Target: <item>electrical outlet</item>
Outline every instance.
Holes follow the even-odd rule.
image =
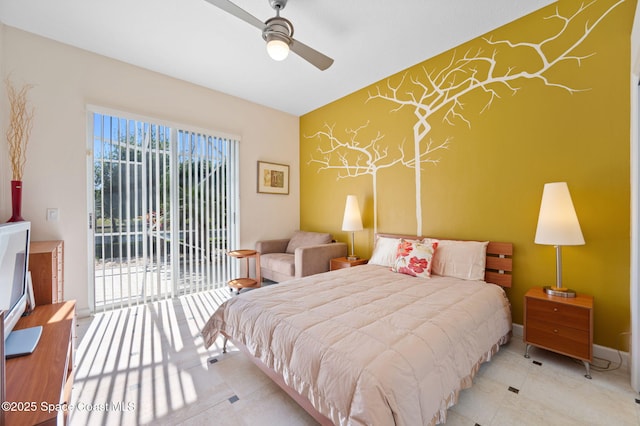
[[[59,209],[57,208],[47,208],[47,221],[58,221],[59,217]]]

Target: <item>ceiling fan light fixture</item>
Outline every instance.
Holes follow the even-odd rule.
[[[289,53],[289,44],[285,41],[274,35],[270,35],[272,36],[267,37],[267,51],[269,55],[273,60],[280,61],[286,59]]]
[[[286,19],[280,16],[280,12],[284,9],[287,4],[288,0],[269,0],[269,4],[276,11],[276,16],[268,19],[264,23],[238,6],[233,2],[229,0],[206,0],[206,1],[257,28],[262,31],[262,36],[267,44],[267,49],[269,56],[275,60],[280,61],[284,60],[288,55],[290,50],[297,55],[317,68],[322,71],[327,69],[333,64],[334,60],[318,51],[293,38],[294,29],[292,23]]]
[[[280,61],[286,59],[289,53],[292,34],[293,36],[293,25],[286,19],[279,16],[271,18],[265,22],[265,27],[263,31],[263,38],[267,43],[267,51],[269,55],[273,60]]]

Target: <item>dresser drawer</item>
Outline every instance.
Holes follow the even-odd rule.
[[[560,324],[553,324],[546,321],[527,318],[526,341],[531,344],[551,350],[580,359],[591,360],[591,347],[589,330],[582,330],[570,327]]]
[[[526,303],[527,321],[534,318],[543,320],[548,323],[561,325],[565,327],[588,331],[590,330],[590,310],[581,307],[532,298],[527,298]]]

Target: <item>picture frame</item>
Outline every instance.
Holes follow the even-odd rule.
[[[289,166],[287,165],[262,161],[257,161],[257,193],[289,195]]]

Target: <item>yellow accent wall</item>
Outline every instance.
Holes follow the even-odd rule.
[[[629,286],[630,278],[630,90],[630,35],[636,1],[597,0],[580,12],[580,2],[563,0],[532,14],[309,113],[300,118],[301,229],[331,231],[337,239],[348,242],[348,235],[340,229],[346,194],[356,194],[359,200],[366,230],[355,234],[357,255],[371,255],[374,231],[452,238],[514,242],[514,286],[507,290],[515,323],[522,324],[524,294],[529,288],[555,283],[555,248],[533,243],[544,182],[567,181],[587,244],[563,248],[564,285],[595,297],[595,344],[628,350],[626,333],[630,328]],[[418,175],[415,168],[415,141],[422,159]],[[539,44],[539,51],[522,43]],[[428,41],[416,41],[415,48]]]

